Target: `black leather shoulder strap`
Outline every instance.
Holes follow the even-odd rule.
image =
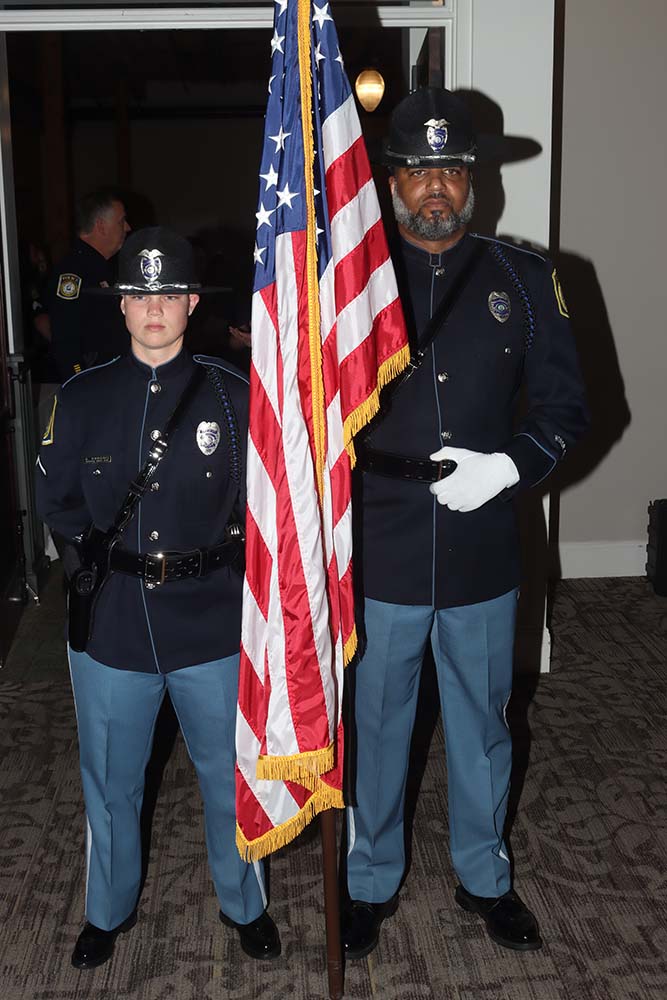
[[[442,328],[471,280],[479,262],[486,251],[486,245],[481,241],[476,240],[473,248],[467,260],[455,278],[420,335],[418,346],[412,351],[410,361],[405,369],[387,388],[384,393],[385,399],[392,397],[399,388],[422,364],[429,348],[435,337]]]

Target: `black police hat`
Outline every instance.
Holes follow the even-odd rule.
[[[109,291],[117,295],[185,294],[206,291],[197,280],[193,250],[189,241],[166,227],[158,226],[134,231],[125,241],[119,253],[118,279]]]
[[[402,100],[392,112],[389,135],[383,143],[381,161],[389,166],[411,167],[418,166],[431,167],[465,165],[473,165],[477,158],[477,142],[470,113],[463,102],[448,90],[432,87],[424,87],[415,91]]]
[[[514,162],[536,156],[542,148],[533,138],[504,135],[500,108],[486,96],[476,91],[466,92],[466,99],[443,88],[425,87],[412,92],[397,105],[391,116],[389,136],[384,140],[380,155],[372,158],[388,166],[403,167],[423,166],[428,167],[487,165]],[[470,107],[474,109],[476,121],[483,122],[489,131],[477,133],[474,126]]]

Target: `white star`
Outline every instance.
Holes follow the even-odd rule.
[[[272,95],[272,84],[275,79],[276,79],[276,75],[272,75],[270,78],[268,88],[268,93]]]
[[[298,196],[299,192],[290,192],[288,184],[287,183],[282,191],[277,189],[278,203],[277,207],[287,204],[290,209],[292,208],[292,200]]]
[[[267,174],[260,175],[260,177],[266,181],[266,187],[265,191],[268,191],[269,188],[273,186],[277,186],[278,174],[274,169],[273,165],[270,165],[269,170]]]
[[[287,6],[288,0],[274,0],[279,5],[280,9],[278,12],[278,17],[280,17],[285,10]]]
[[[264,208],[263,203],[260,203],[260,210],[255,214],[258,221],[257,230],[258,230],[264,225],[271,227],[270,217],[274,212],[276,210],[268,210]]]
[[[262,254],[265,253],[267,248],[265,247],[260,248],[255,243],[253,254],[254,259],[254,263],[264,265],[264,262],[262,258]]]
[[[339,48],[337,57],[336,57],[335,61],[339,62],[342,66],[344,65],[344,61],[341,53]]]
[[[323,229],[319,228],[319,226],[316,226],[316,242],[320,243],[319,242],[319,237],[324,231]]]
[[[328,14],[329,3],[325,3],[324,7],[317,7],[314,3],[313,7],[314,11],[313,17],[313,21],[317,23],[320,29],[322,29],[325,22],[334,20]]]
[[[285,36],[279,36],[278,31],[274,29],[274,35],[271,41],[271,45],[272,55],[277,51],[278,51],[284,54],[284,50],[282,48],[282,43],[285,39]]]
[[[279,132],[276,136],[269,136],[276,144],[276,152],[284,149],[285,139],[292,134],[290,133],[283,132],[282,125],[280,125]]]
[[[319,65],[319,62],[327,58],[321,53],[320,47],[320,43],[318,43],[315,52],[315,56],[317,65]]]

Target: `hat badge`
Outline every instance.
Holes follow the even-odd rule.
[[[139,253],[140,263],[140,267],[142,275],[147,282],[154,282],[159,278],[162,268],[162,262],[160,258],[164,255],[157,249],[150,250],[144,249]]]
[[[448,129],[445,127],[450,123],[445,119],[441,119],[437,120],[433,118],[424,123],[427,128],[426,138],[429,146],[436,153],[441,152],[448,140]]]

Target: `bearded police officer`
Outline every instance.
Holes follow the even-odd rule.
[[[367,646],[355,673],[355,711],[357,735],[356,805],[349,810],[348,902],[343,919],[343,943],[348,958],[361,958],[376,946],[382,920],[394,912],[405,863],[403,821],[408,757],[423,655],[430,639],[436,664],[446,741],[448,771],[450,850],[458,880],[454,899],[462,908],[481,917],[492,940],[503,946],[524,951],[541,947],[537,921],[512,888],[510,864],[503,835],[511,768],[511,742],[505,714],[512,687],[512,653],[520,572],[517,527],[511,495],[544,481],[587,426],[586,403],[565,304],[554,266],[540,255],[466,233],[474,208],[471,169],[477,158],[476,139],[466,105],[446,90],[425,87],[410,95],[396,107],[383,151],[400,238],[395,260],[405,313],[416,339],[410,376],[392,385],[382,413],[369,432],[363,457],[363,575]],[[517,428],[513,421],[519,388],[524,387],[528,410]]]
[[[243,517],[247,380],[238,370],[213,358],[193,357],[182,346],[187,323],[202,290],[195,280],[192,249],[185,239],[159,226],[134,233],[122,248],[118,281],[114,287],[131,339],[131,354],[72,377],[59,391],[41,447],[36,475],[38,508],[46,523],[75,545],[82,535],[82,560],[90,538],[107,532],[108,570],[78,649],[71,646],[81,572],[73,574],[78,587],[70,591],[70,665],[78,722],[82,777],[88,827],[86,921],[71,960],[80,970],[99,966],[111,956],[117,935],[134,927],[141,874],[140,813],[155,720],[165,692],[169,693],[197,773],[203,799],[209,863],[224,923],[238,930],[243,949],[254,958],[271,958],[280,954],[280,938],[267,910],[261,865],[242,862],[235,845],[235,725],[239,656],[242,579],[237,567],[239,526],[230,523]],[[98,555],[94,566],[99,574],[104,561]]]

